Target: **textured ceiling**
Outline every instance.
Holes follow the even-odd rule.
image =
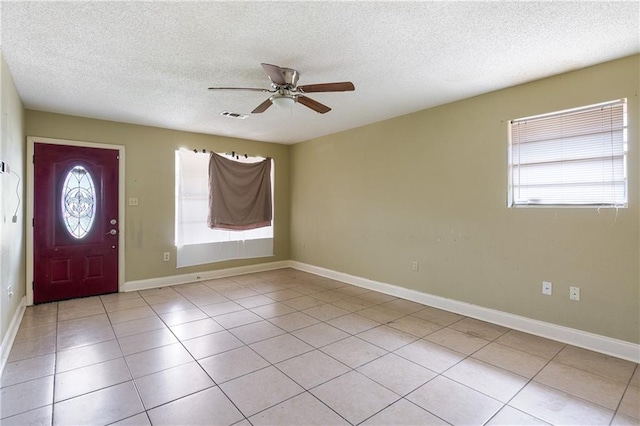
[[[1,48],[25,107],[30,109],[278,143],[293,143],[375,122],[476,95],[640,52],[640,2],[161,2],[2,2]],[[260,62],[298,69],[301,84],[352,80],[357,91],[308,95],[334,109],[323,116],[299,104],[287,109],[272,108],[242,120],[220,116],[223,111],[248,114],[269,96],[260,92],[207,92],[208,86],[270,87]]]

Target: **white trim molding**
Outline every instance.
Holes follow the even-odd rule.
[[[185,274],[162,277],[125,282],[124,286],[120,290],[124,292],[129,292],[182,284],[241,275],[251,273],[268,271],[290,267],[290,261],[279,261],[275,262],[263,263],[232,268]]]
[[[295,261],[290,261],[289,266],[299,270],[394,296],[488,322],[535,335],[631,361],[640,364],[640,345],[550,323],[508,313],[430,294],[339,272]]]
[[[16,310],[0,347],[0,375],[1,377],[9,356],[9,354],[13,345],[25,311],[26,303],[26,295],[21,300]]]

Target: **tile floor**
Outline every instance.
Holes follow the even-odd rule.
[[[170,287],[81,299],[28,307],[0,381],[0,422],[3,426],[32,424],[79,425],[119,424],[124,425],[445,425],[521,425],[540,424],[615,425],[640,424],[640,370],[636,364],[411,302],[291,269],[280,270]]]

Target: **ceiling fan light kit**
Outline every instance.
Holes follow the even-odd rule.
[[[329,112],[331,108],[304,95],[308,93],[331,92],[354,91],[356,87],[350,82],[341,82],[314,84],[299,86],[297,84],[300,75],[298,71],[290,68],[285,68],[270,64],[262,63],[263,69],[271,81],[271,89],[232,87],[210,87],[209,90],[236,90],[257,91],[274,93],[251,112],[254,114],[264,112],[273,104],[280,108],[289,108],[295,103],[299,103],[321,114]]]

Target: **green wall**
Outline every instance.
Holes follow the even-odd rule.
[[[118,145],[125,145],[125,198],[138,197],[139,206],[125,206],[125,281],[132,281],[284,260],[290,259],[289,243],[290,201],[289,189],[290,171],[289,146],[178,131],[27,110],[26,115],[26,136],[42,137]],[[273,158],[275,163],[274,218],[274,257],[223,262],[177,269],[175,265],[176,251],[174,243],[175,197],[174,151],[182,147],[192,149],[204,149],[219,152],[228,152],[232,151]],[[163,252],[171,252],[171,262],[163,262]]]
[[[366,278],[635,343],[640,343],[639,158],[638,144],[640,56],[635,56],[526,84],[294,145],[292,149],[291,198],[291,253],[294,260]],[[566,208],[507,208],[507,123],[511,119],[621,98],[628,98],[629,144],[629,208],[620,209]],[[569,301],[568,286],[581,287],[581,302]],[[542,280],[553,281],[553,296],[541,295]],[[412,261],[419,261],[419,272],[411,271]]]

